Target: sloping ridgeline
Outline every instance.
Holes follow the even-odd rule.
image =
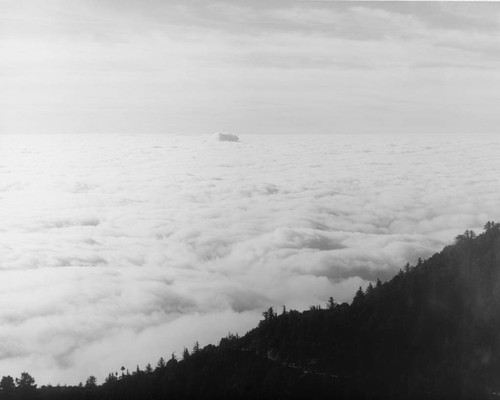
[[[1,388],[0,398],[83,399],[266,399],[487,399],[500,398],[500,225],[489,221],[480,236],[469,230],[457,237],[454,244],[415,266],[407,265],[391,280],[357,292],[352,304],[336,304],[331,298],[325,309],[314,307],[304,312],[281,310],[278,314],[271,308],[264,313],[264,318],[257,327],[241,338],[231,335],[221,340],[219,346],[195,347],[191,354],[185,349],[183,360],[160,361],[155,369],[137,370],[133,373],[111,374],[103,385],[97,386],[92,380],[82,387],[44,387],[28,392],[14,387],[9,395]]]

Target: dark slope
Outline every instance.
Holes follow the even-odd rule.
[[[267,310],[260,325],[241,338],[231,336],[221,340],[220,346],[208,346],[190,354],[186,350],[183,361],[171,360],[167,364],[160,362],[154,371],[137,371],[117,377],[112,374],[102,386],[42,388],[26,397],[18,389],[13,397],[0,389],[0,398],[89,399],[175,399],[195,398],[254,399],[260,398],[279,399],[305,398],[360,399],[482,399],[496,398],[496,391],[500,392],[500,224],[488,223],[483,233],[477,236],[471,230],[458,237],[454,244],[415,266],[406,265],[392,280],[358,292],[351,305],[330,303],[326,309],[314,307],[304,312]]]
[[[390,281],[370,288],[364,293],[359,290],[352,304],[335,305],[328,310],[313,309],[303,313],[292,312],[282,315],[269,317],[241,340],[242,346],[286,363],[344,377],[369,378],[369,382],[378,382],[377,390],[380,397],[443,398],[486,398],[500,387],[500,230],[498,224],[488,223],[484,233],[476,237],[473,232],[467,232],[456,239],[456,243],[414,267],[408,265]]]

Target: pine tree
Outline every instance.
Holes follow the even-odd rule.
[[[193,347],[192,353],[194,354],[197,353],[200,349],[199,343],[200,342],[196,341]]]
[[[329,297],[327,304],[327,307],[329,310],[333,310],[337,305],[337,304],[334,299],[333,297]]]
[[[357,305],[359,304],[364,300],[365,296],[365,294],[361,286],[360,286],[353,299],[352,305]]]
[[[366,296],[369,296],[373,294],[374,290],[374,288],[371,282],[370,282],[366,290]]]
[[[158,361],[156,369],[160,369],[165,367],[166,365],[166,363],[163,357],[160,357],[159,361]],[[173,353],[172,354],[173,356]]]

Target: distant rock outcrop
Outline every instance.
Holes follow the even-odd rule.
[[[240,140],[238,136],[233,134],[227,133],[218,132],[213,135],[216,141],[224,141],[239,142]]]

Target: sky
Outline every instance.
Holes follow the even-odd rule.
[[[494,133],[499,125],[500,61],[499,43],[500,4],[495,2],[397,2],[270,1],[50,0],[0,0],[0,133],[154,133],[203,134],[225,130],[239,134],[300,133],[383,133],[416,134]]]

